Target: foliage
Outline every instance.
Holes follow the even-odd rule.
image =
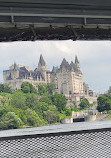
[[[38,105],[38,96],[37,95],[32,93],[33,94],[27,94],[26,97],[26,106],[33,109],[34,107]]]
[[[108,92],[107,93],[110,97],[111,95],[111,87],[110,85]]]
[[[11,129],[20,128],[22,126],[22,122],[20,118],[13,112],[9,112],[1,118],[0,125],[0,129]]]
[[[105,119],[111,119],[111,115],[110,115]]]
[[[8,112],[10,111],[7,105],[0,105],[0,118]]]
[[[13,92],[11,88],[6,84],[0,84],[0,93],[3,92],[8,93],[12,93]]]
[[[37,91],[31,83],[27,82],[23,82],[21,86],[21,89],[23,93],[37,93]]]
[[[105,111],[106,109],[106,111],[111,110],[111,96],[110,96],[106,94],[99,96],[97,100],[98,104],[97,109],[99,112]]]
[[[26,98],[22,91],[18,90],[17,90],[12,94],[11,105],[12,105],[17,108],[25,109],[26,107]]]
[[[29,126],[38,126],[42,125],[42,122],[38,115],[35,111],[28,108],[25,112],[27,117],[27,122]]]
[[[72,112],[70,108],[66,108],[65,111],[66,116],[71,116]]]
[[[65,96],[64,96],[61,94],[57,94],[55,93],[54,95],[50,96],[53,104],[54,105],[57,107],[59,112],[64,111],[66,107],[66,103],[67,103]]]
[[[48,104],[49,105],[53,104],[52,103],[52,101],[50,97],[48,96],[43,96],[42,99],[41,97],[39,101],[42,102],[44,102]]]
[[[60,116],[60,114],[57,109],[56,106],[52,105],[50,105],[48,110],[46,111],[44,111],[44,120],[45,118],[48,122],[50,124],[54,123],[59,122]]]
[[[22,120],[23,124],[27,124],[27,118],[26,114],[24,110],[19,108],[13,108],[13,110],[18,117]]]
[[[46,88],[48,92],[48,94],[52,94],[51,95],[54,93],[55,89],[55,84],[51,83],[48,83],[46,87]]]
[[[47,93],[47,85],[45,84],[38,84],[38,95],[42,96],[43,95]]]
[[[67,117],[65,113],[60,113],[60,120],[66,118],[67,118]]]
[[[32,109],[35,110],[35,111],[39,116],[42,120],[43,118],[43,114],[45,110],[46,112],[49,108],[49,105],[47,103],[43,102],[40,102],[36,105],[38,106],[36,106]]]
[[[86,98],[84,99],[83,99],[79,105],[80,107],[80,109],[84,109],[88,107],[89,106],[89,102]]]
[[[54,85],[52,84],[39,84],[38,87],[38,93],[30,83],[24,82],[26,83],[23,83],[20,90],[13,91],[13,93],[1,92],[0,95],[0,129],[4,129],[19,128],[23,126],[38,126],[55,123],[59,122],[61,118],[63,118],[71,116],[71,110],[73,109],[67,108],[66,109],[66,104],[67,102],[65,96],[64,96],[61,94],[54,94]]]

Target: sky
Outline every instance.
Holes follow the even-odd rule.
[[[22,65],[28,66],[33,70],[37,67],[40,55],[41,54],[42,54],[46,63],[48,68],[51,70],[53,66],[60,66],[61,63],[64,57],[68,62],[74,61],[75,60],[75,56],[76,54],[80,63],[81,69],[81,70],[83,74],[83,81],[88,84],[90,88],[98,93],[102,93],[106,92],[111,84],[111,42],[109,41],[76,41],[68,40],[66,41],[45,41],[25,42],[14,42],[0,43],[0,82],[3,82],[3,70],[6,70],[15,62]]]

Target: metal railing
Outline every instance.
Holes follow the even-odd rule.
[[[111,158],[111,121],[100,121],[96,122],[92,122],[78,123],[68,124],[58,125],[39,127],[38,128],[24,129],[13,130],[3,131],[0,132],[0,158]]]

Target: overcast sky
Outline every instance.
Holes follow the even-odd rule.
[[[111,42],[109,41],[73,41],[69,40],[67,41],[46,41],[26,42],[18,42],[4,43],[0,43],[0,82],[3,82],[3,70],[5,70],[9,68],[9,66],[15,62],[18,64],[20,64],[28,66],[33,70],[37,67],[40,54],[42,54],[46,63],[48,68],[52,69],[53,66],[59,66],[61,63],[63,58],[66,58],[67,61],[70,62],[75,60],[75,55],[77,55],[80,62],[82,73],[83,71],[83,78],[84,82],[88,83],[90,88],[91,89],[97,92],[102,93],[108,90],[109,86],[111,86]]]

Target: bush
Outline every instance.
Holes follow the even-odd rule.
[[[37,91],[31,83],[27,82],[23,82],[21,86],[21,89],[23,93],[37,93]]]
[[[54,123],[59,122],[60,118],[60,114],[57,110],[56,106],[52,105],[51,106],[50,104],[49,109],[50,110],[44,111],[44,120],[45,118],[48,122],[50,124]]]
[[[82,109],[83,109],[89,106],[89,101],[87,99],[83,99],[79,105],[81,110]]]
[[[12,87],[10,87],[6,84],[0,84],[0,94],[1,92],[8,93],[12,93],[14,91],[10,88]]]
[[[71,116],[72,112],[70,108],[66,108],[65,111],[66,116]]]
[[[8,112],[7,114],[3,116],[0,122],[0,129],[13,129],[20,128],[23,124],[20,118],[13,112]]]
[[[38,126],[42,125],[42,122],[38,115],[35,111],[28,108],[25,112],[27,117],[27,124],[30,126]]]
[[[59,112],[64,111],[66,107],[66,103],[67,103],[65,96],[64,96],[61,94],[57,94],[55,93],[54,95],[50,96],[53,104],[54,105],[56,106]]]
[[[17,108],[26,109],[26,98],[23,92],[19,90],[16,91],[12,94],[11,105]]]
[[[111,110],[111,96],[105,94],[100,96],[99,96],[97,100],[98,104],[97,109],[99,112],[106,111],[104,110],[108,111]]]

